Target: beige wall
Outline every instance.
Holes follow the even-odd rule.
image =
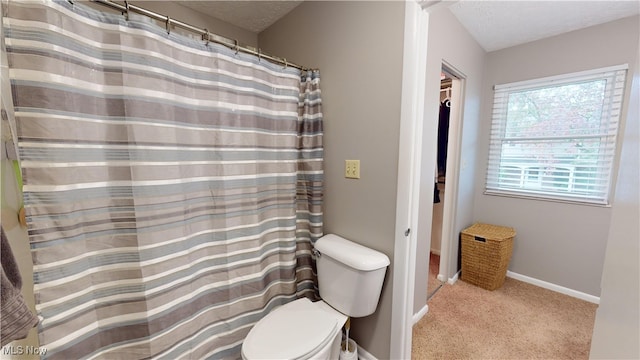
[[[580,71],[627,63],[633,66],[638,50],[638,17],[632,17],[494,52],[488,54],[483,93],[482,125],[480,129],[481,142],[478,147],[478,160],[481,168],[476,177],[476,194],[474,208],[474,219],[478,221],[513,226],[517,232],[512,260],[509,269],[513,272],[595,296],[600,296],[600,283],[603,267],[605,251],[611,223],[611,208],[483,195],[491,117],[492,91],[493,85]],[[628,90],[624,102],[629,99]],[[626,118],[623,113],[622,122]]]
[[[449,240],[450,248],[448,254],[449,266],[444,276],[451,278],[456,271],[458,248],[458,232],[472,224],[473,218],[472,213],[475,187],[473,179],[477,176],[476,157],[480,111],[481,90],[485,52],[446,7],[441,7],[430,14],[427,56],[426,89],[424,102],[425,114],[423,133],[419,219],[417,226],[417,251],[414,302],[414,314],[426,305],[427,295],[428,261],[429,257],[433,203],[433,181],[436,164],[437,133],[440,99],[440,77],[443,60],[465,76],[464,85],[462,116],[462,123],[459,135],[461,139],[460,146],[460,165],[459,182],[454,231]],[[453,178],[447,176],[447,192],[452,192]],[[452,172],[449,168],[448,175]]]
[[[296,63],[320,69],[323,97],[325,160],[325,233],[334,233],[384,253],[393,258],[401,93],[404,11],[404,2],[356,1],[305,1],[284,18],[259,35],[259,46],[267,52],[286,58]],[[351,333],[358,344],[380,359],[389,358],[390,348],[392,281],[393,264],[387,274],[378,310],[374,315],[353,320]],[[345,159],[359,159],[361,163],[361,180],[344,179],[344,163]]]

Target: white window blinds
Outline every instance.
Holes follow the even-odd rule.
[[[590,203],[608,205],[612,172],[616,150],[616,144],[627,66],[625,65],[541,79],[495,86],[486,187],[485,194],[520,196]]]

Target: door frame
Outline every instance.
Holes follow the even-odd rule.
[[[451,108],[448,134],[447,157],[446,167],[447,169],[447,183],[445,188],[444,197],[442,226],[440,263],[439,268],[438,280],[443,282],[448,281],[451,285],[456,281],[455,276],[448,271],[451,269],[450,263],[456,261],[456,254],[452,254],[452,241],[456,240],[455,231],[458,197],[460,168],[466,166],[466,164],[460,164],[460,146],[462,142],[462,123],[464,104],[464,92],[466,76],[446,61],[443,60],[442,65],[449,73],[455,77],[452,81],[451,98],[452,107]]]
[[[426,202],[433,197],[433,169],[421,169],[423,163],[435,167],[435,155],[426,150],[425,146],[435,146],[430,142],[423,142],[422,136],[437,137],[424,125],[426,110],[424,102],[427,91],[427,77],[433,76],[432,69],[427,69],[427,60],[434,61],[432,54],[428,54],[429,22],[430,13],[440,10],[456,2],[437,0],[405,0],[404,40],[398,170],[395,238],[393,266],[393,285],[390,344],[390,358],[411,359],[412,334],[416,271],[416,253],[418,231],[426,239],[428,250],[430,246],[431,221],[425,219],[431,212],[423,208],[424,223],[419,223],[420,202],[427,206]],[[459,206],[461,175],[469,164],[462,158],[463,120],[464,105],[468,76],[450,63],[440,57],[438,66],[444,65],[461,81],[460,85],[458,114],[453,114],[449,125],[454,124],[455,129],[450,128],[447,165],[448,170],[447,193],[445,191],[445,213],[447,223],[443,225],[444,236],[449,236],[442,243],[441,257],[445,263],[440,265],[440,275],[450,283],[457,281],[457,254],[452,253],[458,242],[457,230],[463,208]],[[407,237],[403,235],[407,228],[412,230]],[[433,155],[433,159],[421,158]],[[421,174],[430,178],[421,179]],[[417,229],[420,225],[425,229]],[[426,305],[424,313],[428,311]]]
[[[415,229],[417,224],[420,187],[420,170],[422,143],[421,139],[424,114],[423,102],[425,89],[429,13],[422,7],[430,3],[405,0],[404,40],[399,148],[394,257],[393,264],[393,286],[391,320],[390,359],[410,359],[411,355],[416,252],[417,238]]]

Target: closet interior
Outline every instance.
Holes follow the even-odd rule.
[[[441,77],[440,100],[440,107],[438,120],[437,145],[437,165],[434,174],[434,199],[432,221],[431,247],[429,257],[429,275],[427,288],[428,294],[428,299],[433,296],[443,283],[437,279],[439,273],[440,255],[442,236],[443,210],[444,204],[444,196],[446,188],[446,173],[447,151],[449,132],[449,123],[451,103],[452,76],[443,70]]]

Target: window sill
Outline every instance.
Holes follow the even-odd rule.
[[[490,196],[495,196],[513,198],[525,200],[533,200],[547,202],[562,203],[576,205],[588,206],[604,208],[611,208],[611,204],[603,203],[599,201],[593,200],[592,201],[580,199],[575,199],[558,196],[557,197],[551,196],[543,196],[539,194],[529,193],[522,191],[490,190],[485,190],[483,194]]]

